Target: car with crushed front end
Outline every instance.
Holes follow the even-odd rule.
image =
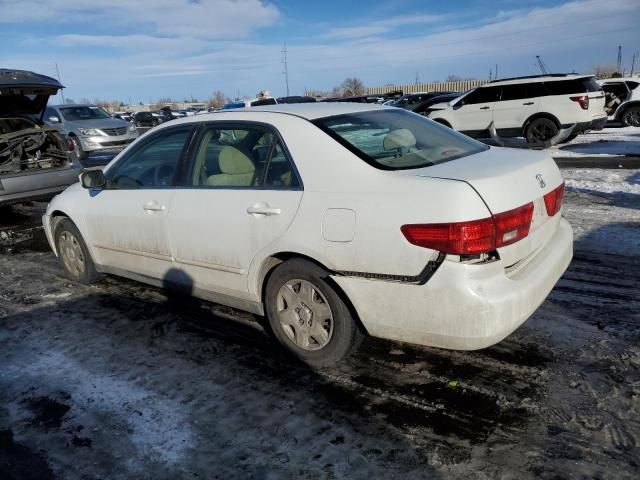
[[[58,129],[74,143],[76,153],[80,160],[86,160],[91,153],[103,152],[118,152],[131,143],[139,136],[135,125],[124,120],[113,117],[99,106],[90,104],[62,104],[47,107],[45,114],[45,121]]]
[[[531,316],[566,269],[572,257],[572,229],[560,213],[565,183],[553,159],[546,153],[490,147],[407,110],[368,104],[312,103],[231,110],[185,118],[155,128],[135,142],[103,169],[83,172],[80,182],[52,200],[42,220],[51,246],[68,277],[89,284],[104,274],[114,274],[169,288],[266,317],[275,337],[301,360],[316,367],[334,364],[356,349],[364,333],[382,338],[452,349],[480,349],[499,342]]]
[[[50,198],[78,180],[82,167],[73,152],[73,145],[54,128],[43,123],[42,118],[49,97],[56,94],[63,86],[54,78],[23,70],[0,69],[0,205]]]

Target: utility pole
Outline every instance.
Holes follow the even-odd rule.
[[[549,73],[547,67],[542,60],[542,58],[538,55],[536,55],[537,62],[542,74],[544,75],[548,75]]]
[[[636,51],[633,56],[631,69],[630,76],[633,76],[634,72],[636,56],[638,55],[638,52]]]
[[[289,91],[288,72],[287,51],[286,46],[286,42],[284,42],[283,51],[282,49],[283,59],[283,63],[284,67],[283,74],[285,75],[286,91],[286,95],[289,96]]]
[[[419,83],[419,79],[418,72],[416,72],[415,83],[417,86]]]
[[[621,46],[618,47],[617,66],[617,72],[620,73],[621,73],[622,67],[622,53]]]
[[[55,65],[58,81],[61,83],[59,71],[58,66],[56,61],[55,64]],[[60,89],[60,93],[62,98],[62,102],[64,105],[65,101],[63,91],[63,89]]]
[[[495,69],[495,80],[499,79],[498,78],[498,65],[496,62]]]
[[[493,71],[491,67],[490,68],[489,77],[489,81],[492,81],[493,79]]]

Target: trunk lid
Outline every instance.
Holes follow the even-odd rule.
[[[520,207],[530,202],[534,204],[533,217],[528,237],[498,250],[501,257],[510,265],[517,263],[544,246],[555,231],[560,217],[560,212],[551,218],[547,214],[543,196],[558,187],[563,181],[560,171],[552,158],[545,153],[504,148],[493,147],[483,152],[436,165],[419,169],[398,171],[402,174],[447,179],[466,182],[477,192],[494,215]],[[446,198],[442,204],[446,206]]]
[[[57,94],[58,90],[64,87],[56,80],[47,76],[28,71],[20,70],[0,69],[0,116],[31,115],[41,119],[49,97]]]

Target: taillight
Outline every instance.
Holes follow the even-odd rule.
[[[528,235],[533,215],[533,203],[529,203],[525,205],[509,211],[494,215],[496,227],[496,247],[500,247],[512,244],[524,238]]]
[[[401,226],[401,230],[407,240],[412,244],[446,253],[457,254],[476,254],[490,251],[494,249],[495,239],[495,227],[492,217],[479,220],[464,222],[432,224],[414,224]]]
[[[414,245],[439,251],[445,253],[460,255],[487,253],[497,248],[514,243],[524,238],[528,235],[533,213],[533,202],[521,207],[483,219],[464,222],[429,224],[411,224],[402,226],[401,230],[406,239]]]
[[[580,107],[584,110],[588,110],[589,106],[589,96],[587,95],[581,95],[583,96],[578,96],[570,97],[571,100],[579,103]]]
[[[548,216],[553,216],[560,211],[564,195],[565,183],[564,185],[564,181],[560,186],[543,196]]]

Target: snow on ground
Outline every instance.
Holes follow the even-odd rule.
[[[570,142],[562,145],[558,145],[548,150],[553,157],[607,156],[640,156],[640,128],[634,127],[626,127],[622,128],[606,128],[600,131],[593,131],[580,135]]]
[[[564,205],[564,215],[573,226],[577,248],[602,253],[616,253],[626,255],[640,255],[640,170],[569,169],[562,171],[565,179],[567,196]]]

